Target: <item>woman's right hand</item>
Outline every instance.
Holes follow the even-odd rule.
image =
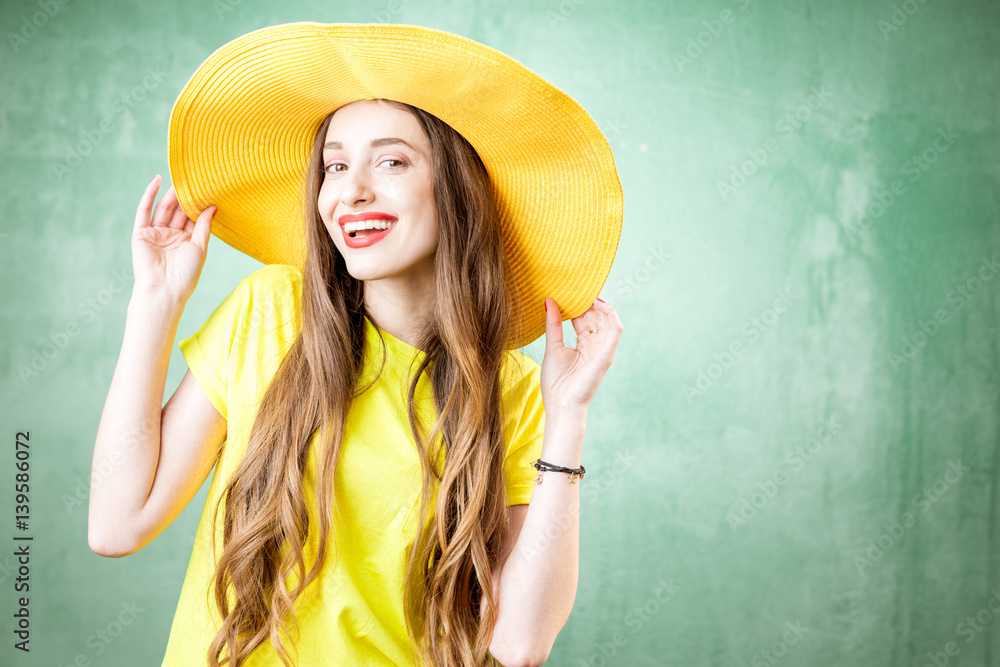
[[[159,202],[151,218],[150,214],[157,191],[161,183],[160,175],[156,175],[147,187],[138,206],[131,242],[135,288],[163,291],[172,297],[184,301],[193,293],[205,261],[212,220],[217,209],[214,205],[202,211],[196,223],[188,218],[179,204],[173,186],[169,188]]]

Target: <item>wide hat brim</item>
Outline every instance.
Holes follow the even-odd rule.
[[[545,332],[544,296],[558,302],[564,321],[586,312],[606,281],[620,240],[624,198],[611,147],[594,120],[578,102],[509,56],[473,40],[440,30],[414,25],[296,22],[258,29],[221,46],[195,71],[172,107],[168,134],[170,174],[180,205],[191,220],[211,204],[218,207],[211,230],[220,240],[265,264],[289,264],[303,269],[305,258],[304,214],[300,199],[314,136],[325,116],[354,100],[384,98],[405,102],[437,116],[465,137],[481,157],[494,187],[511,274],[508,285],[518,327],[508,348],[526,346]]]

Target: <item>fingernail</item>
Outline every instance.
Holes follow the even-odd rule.
[[[544,300],[543,298],[543,305],[546,316],[547,316],[547,300]]]
[[[596,297],[597,300],[602,302],[603,303],[607,303],[604,300],[599,297]]]

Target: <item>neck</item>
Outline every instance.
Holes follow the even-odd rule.
[[[434,287],[434,278],[432,270],[420,273],[411,272],[404,276],[393,276],[375,280],[367,280],[364,284],[364,293],[365,306],[368,316],[377,327],[416,348],[420,334],[429,324],[433,315]]]

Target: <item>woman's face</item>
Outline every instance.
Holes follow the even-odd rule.
[[[417,119],[409,112],[372,100],[358,100],[342,107],[335,112],[329,125],[322,156],[324,175],[317,201],[320,215],[338,251],[344,256],[348,271],[357,279],[366,281],[406,275],[432,274],[434,255],[439,237],[434,192],[434,176],[430,141]],[[373,244],[361,246],[364,236],[378,234],[379,228],[358,233],[356,239],[347,239],[344,229],[345,216],[372,212],[394,221],[392,228]]]

